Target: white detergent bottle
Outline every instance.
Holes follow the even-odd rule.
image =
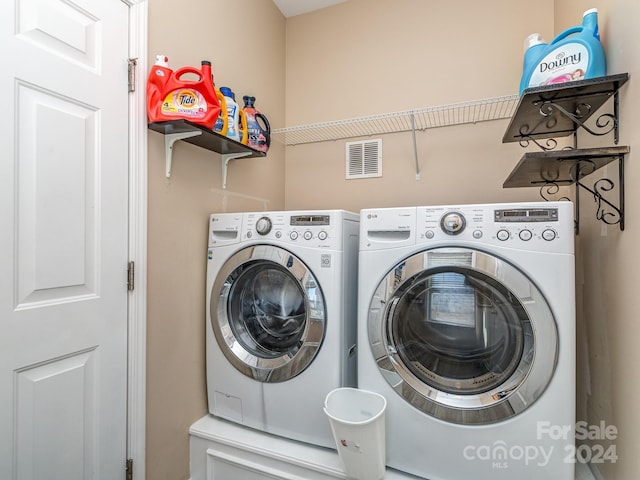
[[[220,91],[225,98],[227,113],[227,129],[226,136],[231,139],[238,142],[242,139],[239,128],[239,107],[235,100],[235,94],[229,87],[221,87]]]
[[[593,8],[584,12],[582,24],[570,28],[562,32],[543,48],[535,43],[525,51],[525,67],[520,86],[520,95],[525,88],[599,77],[606,75],[606,67],[604,51],[601,44],[598,28],[597,8]]]

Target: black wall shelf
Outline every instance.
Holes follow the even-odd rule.
[[[613,132],[614,144],[619,144],[619,113],[618,90],[628,79],[628,73],[603,77],[525,89],[503,138],[503,143],[518,142],[523,148],[533,144],[543,151],[525,153],[503,184],[503,188],[526,187],[538,187],[542,198],[549,201],[551,195],[558,193],[560,186],[575,184],[576,234],[579,233],[580,190],[585,190],[592,195],[597,205],[596,218],[610,225],[617,224],[624,231],[624,157],[631,149],[627,146],[618,146],[581,149],[577,148],[577,133],[579,129],[591,135],[603,136]],[[600,178],[589,188],[582,179],[613,161],[618,161],[618,204],[611,203],[604,195],[615,188],[615,183],[608,178]],[[555,138],[572,135],[574,148],[558,150]],[[612,97],[612,111],[599,114],[592,123],[585,123]]]
[[[592,135],[604,135],[612,131],[614,132],[614,144],[618,144],[618,118],[617,93],[619,89],[628,79],[628,73],[539,87],[535,87],[524,90],[510,123],[503,137],[503,143],[518,142],[527,147],[529,142],[544,139],[567,136],[575,133],[578,128],[582,128]],[[588,127],[584,124],[610,97],[614,97],[613,112],[603,114],[597,118],[595,127]],[[553,149],[546,146],[537,145],[543,150]]]
[[[149,123],[147,128],[165,135],[165,153],[166,167],[165,174],[167,178],[171,177],[173,146],[175,142],[181,140],[217,153],[221,155],[222,165],[223,188],[226,188],[228,165],[231,160],[239,158],[264,157],[267,153],[254,150],[239,142],[232,140],[205,127],[183,119],[169,121]]]

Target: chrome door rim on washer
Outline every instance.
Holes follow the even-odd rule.
[[[499,422],[522,412],[540,397],[551,380],[556,367],[558,350],[558,334],[554,317],[541,292],[526,275],[509,263],[491,254],[477,250],[459,247],[443,247],[423,251],[406,258],[389,271],[378,285],[371,300],[367,321],[369,342],[374,359],[382,375],[394,390],[408,402],[428,415],[451,423],[477,425]],[[392,320],[400,297],[415,279],[429,271],[448,267],[491,279],[505,288],[521,306],[529,320],[529,325],[525,325],[520,358],[505,381],[486,391],[464,394],[447,391],[428,384],[416,375],[401,356]],[[508,285],[515,285],[520,292],[512,292]]]
[[[240,372],[249,377],[262,382],[276,382],[285,381],[298,375],[310,365],[318,352],[323,340],[326,328],[326,311],[324,298],[319,284],[311,271],[300,259],[290,252],[277,246],[260,244],[244,248],[230,257],[221,268],[212,286],[210,305],[211,324],[217,344],[228,361]],[[235,285],[246,270],[250,274],[252,268],[263,266],[288,277],[299,288],[304,304],[301,330],[293,340],[292,346],[285,351],[264,351],[264,354],[256,354],[260,347],[248,348],[237,333],[238,329],[232,325],[238,319],[230,319],[230,304]]]

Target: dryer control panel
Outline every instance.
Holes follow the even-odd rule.
[[[446,241],[482,243],[493,245],[502,245],[520,249],[540,251],[562,251],[573,246],[573,215],[572,204],[565,202],[550,205],[538,204],[498,204],[426,207],[417,207],[417,241]]]
[[[377,250],[390,249],[419,244],[439,245],[446,244],[456,245],[467,244],[494,246],[501,246],[523,250],[551,252],[573,252],[574,233],[573,204],[569,202],[523,202],[507,204],[490,204],[426,206],[362,210],[361,215],[361,226],[360,245],[362,250]]]

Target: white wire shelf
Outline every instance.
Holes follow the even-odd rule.
[[[411,131],[421,131],[433,128],[481,122],[509,118],[514,114],[519,98],[518,94],[468,102],[422,108],[369,116],[298,126],[275,129],[271,132],[272,137],[286,145],[295,145],[338,140],[342,139]]]

